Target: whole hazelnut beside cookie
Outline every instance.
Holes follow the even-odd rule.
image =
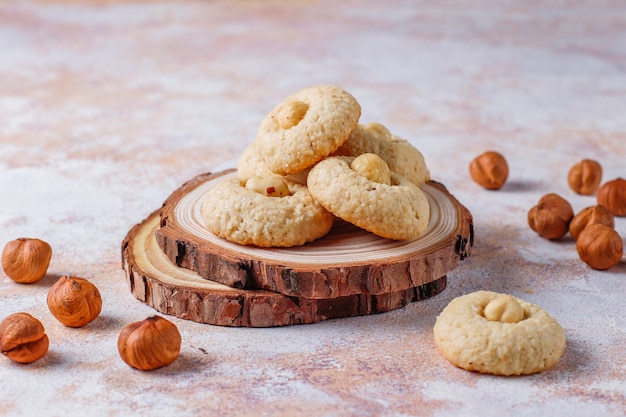
[[[574,216],[573,209],[569,202],[557,194],[550,193],[543,196],[536,205],[529,210],[527,218],[530,228],[543,237],[551,240],[558,239],[565,235],[568,231],[570,222]]]
[[[69,327],[82,327],[95,319],[100,314],[102,307],[102,299],[97,287],[89,281],[83,278],[71,276],[62,276],[49,290],[47,298],[47,302],[50,312],[62,323]]]
[[[595,224],[587,227],[581,232],[576,242],[577,251],[581,260],[588,264],[591,268],[599,270],[606,270],[618,264],[623,256],[623,242],[619,234],[612,228],[608,226],[600,224]]]
[[[2,253],[2,267],[9,278],[16,282],[28,284],[36,282],[40,280],[46,275],[52,255],[52,248],[48,243],[42,240],[34,238],[18,238],[7,243]]]
[[[0,324],[0,352],[7,357],[12,360],[19,363],[31,363],[41,358],[47,353],[49,346],[49,339],[42,324],[38,319],[27,313],[23,312],[8,315]]]
[[[178,357],[180,352],[182,339],[179,331],[176,325],[170,321],[160,316],[152,316],[140,321],[134,322],[125,326],[120,333],[118,339],[118,350],[121,357],[129,366],[141,370],[148,371],[160,368],[168,365],[174,362]]]
[[[487,151],[472,160],[469,167],[470,175],[474,181],[486,189],[495,190],[502,188],[508,177],[509,170],[507,162],[503,155],[494,151]]]

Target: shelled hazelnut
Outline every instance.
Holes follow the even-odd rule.
[[[42,240],[34,238],[18,238],[7,243],[2,253],[2,266],[7,276],[17,283],[34,283],[40,280],[46,275],[52,255],[52,248],[48,243]]]
[[[617,178],[603,184],[598,191],[597,196],[597,203],[605,207],[616,216],[626,216],[626,180],[621,178]]]
[[[148,371],[169,365],[175,361],[179,354],[182,340],[178,329],[175,324],[164,318],[159,316],[151,316],[144,320],[132,323],[124,327],[121,332],[118,339],[118,350],[121,357],[128,365],[137,369]]]
[[[245,184],[245,188],[249,189],[263,195],[271,197],[279,197],[288,196],[290,192],[287,184],[284,180],[277,176],[262,177],[254,176],[248,179]]]
[[[616,265],[621,259],[623,255],[623,242],[619,234],[611,227],[601,224],[595,224],[586,227],[580,234],[576,243],[577,250],[580,258],[592,268],[599,270],[606,270]]]
[[[350,164],[350,168],[357,173],[371,181],[387,185],[391,185],[391,174],[387,163],[378,155],[371,153],[364,153],[355,158]]]
[[[102,307],[102,301],[100,293],[96,286],[84,278],[69,276],[63,276],[50,288],[47,298],[47,302],[50,312],[62,323],[70,327],[82,327],[92,321],[100,314]]]
[[[502,294],[490,301],[485,307],[483,311],[483,316],[490,321],[496,321],[504,323],[516,323],[524,319],[524,310],[517,300],[513,297],[507,294]]]
[[[543,196],[538,203],[529,210],[527,218],[530,227],[542,237],[553,240],[561,238],[568,232],[569,224],[574,215],[572,207],[569,202],[557,194],[551,193]]]
[[[594,205],[596,206],[586,207],[574,216],[569,225],[569,232],[573,239],[577,240],[579,235],[585,227],[594,224],[603,224],[612,228],[614,228],[614,215],[603,206],[599,205]]]
[[[584,159],[571,167],[568,176],[568,184],[572,190],[579,194],[586,195],[591,195],[596,192],[600,184],[602,177],[602,166],[596,161],[588,159]]]
[[[487,151],[472,160],[469,167],[470,175],[474,181],[486,189],[495,190],[502,188],[508,178],[509,170],[508,163],[502,154],[494,151]]]
[[[0,324],[0,352],[12,360],[19,363],[31,363],[41,358],[47,353],[49,346],[49,339],[42,324],[38,319],[27,313],[20,312],[7,316]]]

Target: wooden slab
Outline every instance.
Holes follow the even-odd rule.
[[[313,323],[323,320],[387,312],[404,306],[410,302],[432,297],[442,291],[446,285],[446,276],[416,288],[380,295],[356,295],[324,300],[316,300],[291,297],[269,291],[236,289],[202,278],[193,271],[173,265],[156,244],[155,233],[161,221],[157,212],[131,229],[122,244],[123,267],[132,293],[138,299],[162,313],[202,323],[225,326],[265,327]]]
[[[412,241],[397,241],[381,238],[342,221],[337,222],[328,235],[312,243],[293,248],[263,248],[239,245],[213,235],[204,226],[201,214],[201,203],[207,191],[216,183],[235,176],[235,169],[211,174],[203,174],[184,184],[167,199],[160,212],[161,226],[156,232],[157,242],[168,258],[176,265],[196,271],[200,276],[236,288],[269,290],[290,296],[312,299],[326,299],[361,294],[388,294],[428,284],[449,273],[468,255],[474,239],[471,213],[451,195],[443,185],[432,181],[424,185],[423,189],[431,204],[431,218],[428,228],[422,236]]]

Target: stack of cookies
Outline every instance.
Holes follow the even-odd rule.
[[[207,193],[202,209],[206,226],[213,233],[232,242],[263,247],[292,247],[316,240],[330,232],[335,216],[383,238],[411,241],[423,233],[429,223],[429,202],[420,187],[431,179],[422,154],[408,142],[393,135],[380,123],[358,124],[362,109],[356,99],[346,91],[332,85],[319,85],[296,92],[275,107],[262,121],[255,141],[245,149],[238,165],[237,178],[219,184]]]
[[[305,89],[287,98],[262,120],[257,137],[243,152],[237,168],[198,176],[184,184],[167,199],[161,208],[130,230],[122,246],[124,268],[133,295],[163,313],[208,324],[263,327],[310,323],[328,319],[386,312],[439,293],[446,287],[446,274],[466,258],[473,240],[472,218],[468,210],[453,197],[443,185],[431,180],[422,154],[405,140],[396,137],[380,124],[359,125],[360,105],[351,95],[338,87],[323,85]]]

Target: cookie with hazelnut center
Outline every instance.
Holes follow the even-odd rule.
[[[357,125],[361,112],[360,105],[352,95],[338,87],[329,85],[318,85],[301,90],[291,95],[278,105],[261,121],[255,141],[261,156],[270,170],[275,173],[282,175],[298,173],[310,167],[333,152],[346,140]]]
[[[210,189],[204,198],[201,208],[201,213],[206,226],[214,234],[230,241],[244,245],[254,245],[262,247],[288,247],[299,246],[317,239],[328,233],[334,221],[334,216],[322,207],[311,195],[306,186],[274,176],[272,177],[251,177],[245,183],[235,179],[223,181]]]
[[[409,142],[393,134],[383,125],[379,123],[369,123],[367,124],[360,124],[353,130],[348,139],[335,151],[334,155],[349,156],[356,157],[365,153],[373,153],[381,157],[388,165],[390,170],[396,174],[405,178],[419,186],[430,180],[430,174],[422,153]]]
[[[565,332],[555,319],[538,306],[512,296],[489,291],[477,291],[453,299],[444,309],[438,317],[433,330],[436,346],[446,359],[455,366],[468,370],[497,375],[518,375],[538,373],[547,370],[556,364],[564,352],[566,344]]]
[[[421,235],[428,225],[430,217],[430,207],[426,196],[421,189],[408,180],[389,171],[386,163],[379,157],[373,154],[365,154],[356,158],[335,156],[326,158],[311,169],[307,182],[310,193],[330,212],[348,222],[382,237],[397,240],[411,240]],[[367,155],[376,162],[366,161],[360,169],[359,159]]]

